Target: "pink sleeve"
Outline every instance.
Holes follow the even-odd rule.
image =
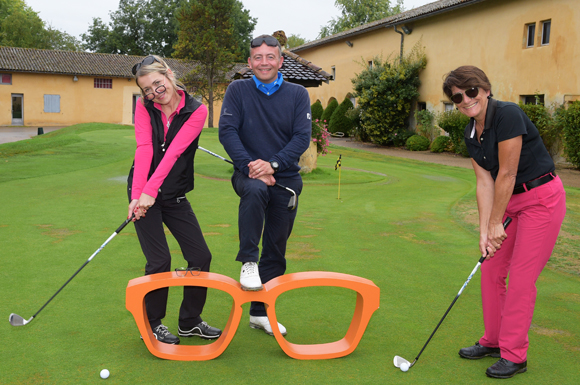
[[[150,169],[153,156],[152,135],[152,128],[149,113],[139,98],[136,103],[135,116],[135,136],[137,145],[135,153],[135,167],[133,175],[133,182],[131,195],[131,199],[139,199],[140,196],[147,181],[148,174]]]
[[[200,134],[204,126],[208,111],[206,105],[201,105],[190,117],[184,124],[168,148],[162,160],[153,174],[145,186],[143,192],[151,196],[156,197],[159,189],[163,182],[177,160],[182,154]]]

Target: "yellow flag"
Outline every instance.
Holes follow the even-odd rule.
[[[338,170],[336,169],[341,168],[341,155],[339,155],[339,159],[338,157],[335,167],[335,170]]]

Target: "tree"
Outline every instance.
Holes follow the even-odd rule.
[[[285,48],[290,49],[307,43],[308,41],[304,38],[299,35],[301,34],[295,35],[293,34],[288,37],[287,42]]]
[[[258,19],[250,17],[249,10],[245,10],[241,1],[235,1],[233,16],[234,20],[234,35],[237,41],[238,55],[238,60],[245,62],[250,55],[250,45],[254,29]]]
[[[186,0],[121,0],[116,11],[110,12],[111,20],[108,26],[99,18],[93,18],[93,23],[82,37],[86,49],[94,52],[118,54],[126,54],[142,56],[150,54],[155,54],[165,57],[170,57],[173,53],[173,47],[177,40],[177,33],[178,27],[175,15]]]
[[[331,19],[327,25],[322,27],[320,32],[318,38],[322,38],[350,29],[378,20],[400,13],[404,11],[403,0],[397,0],[397,5],[391,8],[389,0],[335,0],[335,6],[341,10],[341,16]]]
[[[21,0],[0,0],[0,45],[27,48],[37,48],[46,49],[51,48],[48,44],[43,22],[35,11],[34,11]]]
[[[221,85],[230,81],[226,77],[227,72],[232,68],[236,60],[240,58],[240,41],[249,41],[253,27],[253,18],[249,22],[252,28],[246,27],[247,34],[242,34],[236,31],[236,25],[245,24],[236,19],[240,14],[249,18],[249,12],[243,10],[241,3],[237,0],[188,0],[178,12],[177,19],[179,24],[178,41],[175,47],[174,57],[197,62],[197,66],[184,80],[187,86],[194,86],[196,93],[201,95],[208,105],[209,113],[208,125],[213,128],[213,102],[224,97],[224,91]]]
[[[0,0],[0,45],[27,48],[69,50],[76,51],[80,50],[80,42],[72,36],[48,25],[39,17],[37,13],[22,0]]]

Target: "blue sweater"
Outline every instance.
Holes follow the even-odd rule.
[[[307,149],[311,140],[311,115],[309,95],[304,87],[287,81],[272,95],[267,95],[258,90],[253,79],[245,79],[232,82],[227,89],[223,103],[219,123],[219,138],[226,151],[234,163],[235,167],[248,176],[249,172],[248,163],[257,159],[261,159],[265,161],[277,161],[279,165],[279,170],[274,177],[298,177],[299,168],[298,164],[299,158]]]

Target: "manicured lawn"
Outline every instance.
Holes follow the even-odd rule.
[[[479,274],[473,279],[417,363],[409,372],[403,373],[391,365],[394,354],[413,360],[478,260],[478,237],[473,220],[475,179],[471,170],[436,165],[334,147],[331,155],[318,158],[319,170],[306,178],[294,230],[288,246],[288,273],[320,270],[347,273],[371,279],[381,290],[381,307],[376,311],[356,352],[335,360],[303,361],[287,358],[273,338],[247,326],[248,304],[237,333],[226,351],[215,360],[204,362],[163,361],[150,354],[141,340],[132,316],[125,308],[125,290],[128,280],[142,275],[145,262],[132,225],[127,226],[29,325],[14,328],[6,321],[12,312],[29,319],[125,219],[127,210],[126,177],[133,158],[134,143],[132,127],[104,124],[79,125],[22,142],[0,145],[0,266],[2,358],[0,362],[0,384],[72,384],[97,383],[101,368],[110,369],[109,384],[407,384],[489,384],[484,372],[495,360],[461,360],[456,351],[477,341],[482,331]],[[539,278],[536,311],[531,332],[527,373],[515,377],[509,383],[542,384],[575,384],[580,370],[580,286],[579,253],[580,190],[567,187],[568,213],[553,259]],[[237,198],[229,181],[232,167],[219,159],[197,152],[195,190],[188,195],[213,254],[212,271],[238,280],[240,264],[234,261],[237,250]],[[284,294],[276,305],[279,320],[288,328],[288,340],[297,343],[319,343],[342,339],[353,313],[355,296],[348,290],[333,288],[310,288]],[[224,328],[231,305],[231,297],[211,289],[203,316],[208,323]],[[181,292],[172,288],[165,324],[175,333]],[[199,145],[225,156],[214,128],[203,132]],[[177,243],[169,237],[175,268],[185,265]],[[334,164],[340,153],[342,162],[340,201]],[[200,340],[182,340],[186,345]]]

